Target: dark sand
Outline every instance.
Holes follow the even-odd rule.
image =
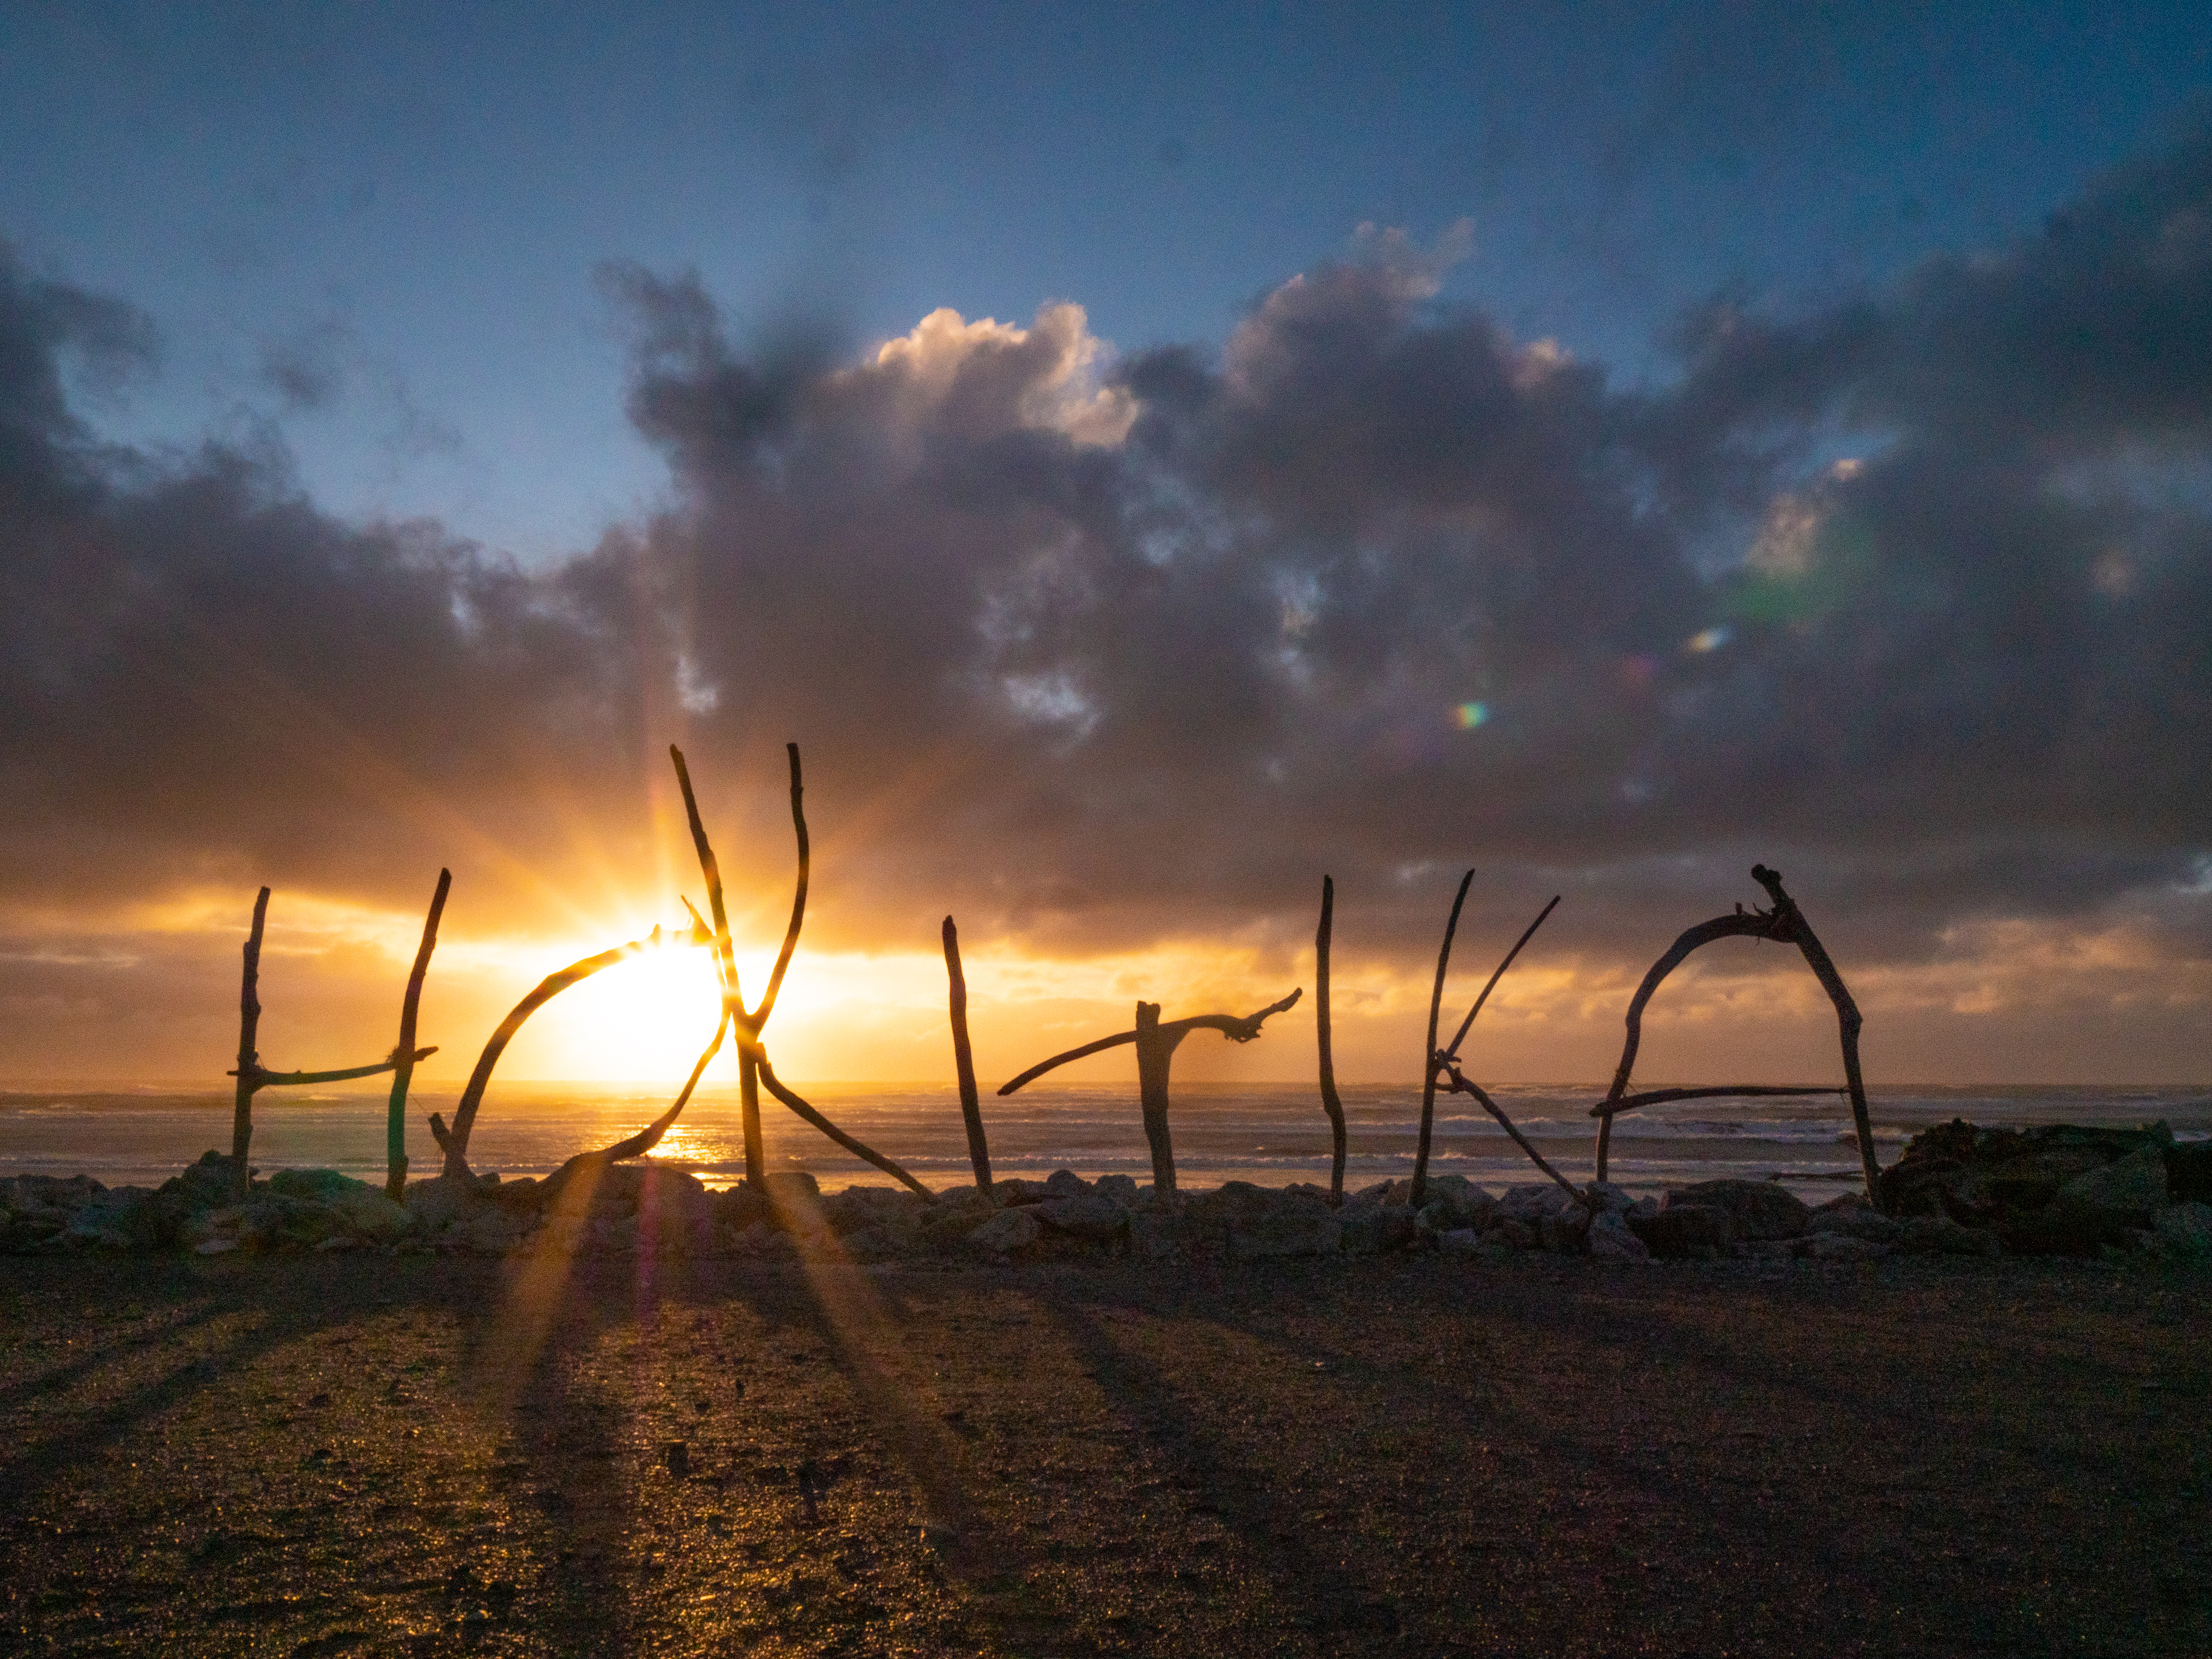
[[[15,1260],[0,1265],[0,1650],[36,1653],[1488,1654],[2203,1654],[2212,1650],[2212,1276],[2149,1268],[1966,1261],[1620,1269],[1530,1256],[1497,1265],[1431,1257],[1229,1268],[814,1269],[734,1263],[578,1266],[374,1258],[196,1263]]]

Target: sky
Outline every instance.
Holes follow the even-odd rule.
[[[272,885],[264,1060],[330,1066],[383,1053],[436,871],[456,884],[425,1005],[426,1084],[452,1085],[504,1008],[544,973],[704,902],[665,751],[690,756],[757,986],[791,902],[786,741],[802,746],[814,870],[805,936],[769,1041],[787,1078],[949,1077],[939,922],[958,917],[987,1075],[1126,1025],[1140,994],[1188,1013],[1310,996],[1249,1048],[1193,1040],[1179,1076],[1310,1076],[1314,928],[1322,874],[1336,882],[1336,1048],[1347,1079],[1415,1081],[1438,933],[1462,871],[1475,870],[1449,1000],[1459,1003],[1554,892],[1564,902],[1482,1018],[1469,1070],[1503,1081],[1604,1078],[1641,972],[1684,927],[1760,897],[1749,866],[1779,866],[1865,1007],[1872,1081],[2205,1081],[2212,1021],[2212,20],[2198,7],[12,7],[0,32],[0,1082],[208,1079],[232,1062],[238,951],[257,886]],[[1827,1079],[1834,1022],[1802,963],[1744,943],[1714,947],[1655,1004],[1638,1076],[1658,1081]],[[681,1076],[714,1017],[699,957],[672,950],[569,994],[513,1051],[517,1076]]]

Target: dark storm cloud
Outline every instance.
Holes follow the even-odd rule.
[[[507,836],[527,849],[531,807],[547,793],[629,778],[638,665],[632,587],[601,559],[583,558],[550,578],[530,578],[422,525],[359,530],[329,519],[298,496],[277,463],[218,447],[179,460],[97,448],[62,396],[62,353],[143,349],[145,324],[125,307],[28,276],[11,262],[0,264],[0,780],[7,887],[15,896],[133,898],[193,878],[308,880],[342,890],[413,890],[441,855],[477,860]]]
[[[1019,330],[937,315],[863,362],[805,345],[739,352],[698,282],[617,269],[604,279],[635,325],[632,419],[671,462],[674,505],[560,569],[529,576],[423,529],[348,529],[234,454],[151,471],[95,454],[58,395],[55,353],[124,317],[9,271],[0,289],[7,453],[9,836],[23,854],[115,876],[127,858],[247,866],[438,854],[435,812],[385,838],[357,756],[520,854],[558,860],[580,819],[618,837],[641,794],[636,761],[678,734],[714,779],[756,778],[786,737],[805,745],[817,834],[836,850],[819,916],[830,939],[921,938],[945,909],[1065,949],[1275,923],[1302,933],[1322,869],[1358,900],[1370,933],[1425,939],[1459,866],[1475,862],[1501,915],[1566,885],[1565,939],[1663,934],[1747,890],[1743,868],[1764,856],[1869,951],[1909,957],[1962,915],[2075,913],[2184,882],[2205,867],[2212,678],[2212,148],[2198,143],[2110,183],[2026,245],[1930,264],[1895,287],[1798,316],[1716,304],[1686,322],[1675,384],[1626,392],[1593,365],[1436,301],[1437,259],[1387,235],[1268,295],[1217,352],[1176,347],[1111,363],[1065,305]]]

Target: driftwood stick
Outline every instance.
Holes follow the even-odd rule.
[[[397,1070],[404,1057],[396,1053],[381,1061],[357,1066],[316,1072],[297,1071],[282,1073],[257,1069],[254,1082],[255,1090],[268,1087],[293,1087],[352,1080]],[[435,1045],[413,1050],[404,1057],[405,1063],[411,1065],[440,1051]]]
[[[413,1072],[419,1003],[452,881],[450,870],[442,867],[404,993],[398,1038],[394,1051],[394,1079],[388,1103],[386,1194],[396,1201],[403,1197],[408,1162],[404,1150],[404,1108]]]
[[[1521,951],[1561,900],[1561,896],[1554,896],[1520,937],[1496,969],[1460,1026],[1452,1041],[1443,1052],[1448,1055],[1455,1058],[1461,1046],[1491,993]]]
[[[1474,871],[1469,869],[1463,876],[1450,911],[1437,960],[1426,1032],[1420,1116],[1415,1165],[1409,1196],[1417,1210],[1425,1200],[1428,1163],[1431,1149],[1433,1112],[1437,1077],[1437,1042],[1441,1002],[1455,932]]]
[[[1139,1001],[1136,1006],[1136,1029],[1080,1046],[1035,1066],[1000,1088],[998,1094],[1006,1096],[1062,1064],[1118,1046],[1134,1042],[1138,1050],[1140,1105],[1153,1164],[1155,1188],[1163,1192],[1176,1190],[1169,1122],[1169,1075],[1174,1052],[1186,1036],[1196,1030],[1215,1030],[1232,1042],[1248,1042],[1257,1039],[1266,1019],[1294,1006],[1303,994],[1301,987],[1278,1001],[1248,1016],[1200,1015],[1165,1023],[1158,1020],[1159,1005]]]
[[[1662,1088],[1601,1102],[1589,1109],[1591,1117],[1611,1117],[1646,1106],[1694,1098],[1723,1097],[1793,1097],[1847,1093],[1846,1088],[1832,1086],[1807,1086],[1731,1085]]]
[[[810,842],[804,814],[800,753],[796,742],[787,743],[790,779],[790,802],[797,848],[797,871],[792,913],[780,951],[758,1006],[752,1011],[750,1029],[757,1036],[771,1014],[802,928],[810,882]]]
[[[1494,1118],[1537,1167],[1587,1210],[1592,1207],[1589,1197],[1567,1180],[1539,1153],[1502,1109],[1479,1086],[1462,1076],[1458,1068],[1437,1056],[1449,1074],[1449,1092],[1470,1094]]]
[[[726,1010],[719,1020],[713,1039],[700,1055],[671,1109],[637,1133],[605,1148],[574,1155],[547,1178],[543,1191],[553,1194],[581,1172],[644,1155],[653,1148],[678,1118],[692,1096],[709,1061],[720,1047],[731,1021]]]
[[[733,1016],[742,1019],[744,1012],[734,959],[733,947],[719,866],[704,828],[681,749],[671,744],[670,752],[677,774],[696,853],[705,881],[714,923],[713,936],[718,974],[723,986],[726,1000],[732,1006]]]
[[[757,1074],[773,1095],[799,1117],[851,1153],[890,1175],[925,1199],[934,1199],[934,1194],[895,1161],[874,1151],[838,1127],[818,1110],[778,1080],[764,1049],[755,1041],[751,1045]]]
[[[1607,1103],[1625,1098],[1640,1042],[1640,1022],[1644,1009],[1664,979],[1698,948],[1724,937],[1746,937],[1780,940],[1784,938],[1771,914],[1737,911],[1686,929],[1650,969],[1632,1000],[1625,1018],[1626,1029],[1623,1053],[1607,1097]],[[1607,1180],[1613,1115],[1601,1113],[1595,1159],[1595,1179]]]
[[[240,1022],[234,1103],[232,1186],[234,1196],[242,1200],[247,1191],[250,1178],[247,1162],[252,1133],[251,1103],[260,1077],[257,1045],[258,1022],[261,1009],[258,999],[258,971],[270,889],[264,885],[259,890],[253,911],[249,938],[244,947],[240,1000]]]
[[[949,1020],[953,1043],[958,1091],[977,1189],[988,1196],[993,1189],[987,1138],[981,1116],[967,1019],[967,991],[954,917],[948,915],[943,922],[942,939],[949,985]]]
[[[1325,873],[1316,940],[1316,1018],[1319,1089],[1322,1107],[1330,1122],[1332,1133],[1332,1167],[1330,1196],[1332,1205],[1341,1206],[1346,1152],[1346,1122],[1334,1072],[1330,1000],[1330,954],[1332,938],[1334,890],[1332,878]]]
[[[1781,872],[1757,864],[1750,872],[1774,902],[1774,917],[1791,941],[1796,943],[1834,1006],[1837,1013],[1844,1066],[1869,1203],[1880,1211],[1879,1167],[1862,1075],[1858,1044],[1863,1018],[1834,964],[1794,900],[1784,890]]]
[[[444,1152],[444,1175],[467,1176],[466,1150],[473,1123],[495,1067],[507,1044],[536,1010],[569,987],[647,949],[667,944],[704,945],[713,942],[693,929],[669,934],[657,927],[651,934],[577,962],[548,976],[519,1002],[498,1026],[483,1050],[456,1108],[450,1130],[438,1114],[431,1115],[432,1133]]]

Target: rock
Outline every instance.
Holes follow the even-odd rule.
[[[2168,1197],[2175,1202],[2212,1202],[2212,1143],[2194,1143],[2168,1146],[2165,1151],[2168,1180]]]
[[[1588,1212],[1579,1206],[1571,1206],[1540,1218],[1535,1226],[1540,1247],[1550,1253],[1562,1255],[1579,1255],[1584,1252],[1592,1220]]]
[[[210,1150],[204,1153],[199,1160],[156,1189],[160,1194],[174,1195],[188,1212],[223,1206],[232,1200],[234,1161],[219,1152]]]
[[[71,1214],[61,1236],[71,1245],[120,1253],[143,1253],[169,1249],[176,1243],[187,1213],[182,1199],[172,1193],[125,1185],[106,1191]]]
[[[967,1243],[974,1249],[994,1255],[1006,1255],[1034,1245],[1042,1232],[1042,1224],[1028,1207],[1003,1210],[969,1231]]]
[[[465,1177],[441,1176],[407,1183],[402,1200],[415,1229],[428,1236],[458,1223],[477,1200],[477,1182]]]
[[[1624,1218],[1625,1210],[1602,1210],[1592,1221],[1587,1233],[1587,1252],[1595,1260],[1643,1263],[1652,1261],[1651,1250],[1630,1228]]]
[[[1043,1183],[1046,1195],[1055,1198],[1089,1196],[1092,1190],[1091,1184],[1071,1170],[1062,1169],[1053,1172]]]
[[[2003,1246],[1994,1231],[1984,1228],[1968,1227],[1945,1216],[1916,1216],[1901,1220],[1896,1246],[1897,1249],[1924,1254],[1995,1256],[2002,1255]]]
[[[1480,1235],[1471,1227],[1447,1231],[1436,1234],[1436,1246],[1440,1254],[1465,1257],[1477,1257],[1483,1254]]]
[[[1813,1234],[1844,1234],[1871,1242],[1893,1245],[1902,1238],[1905,1224],[1863,1205],[1857,1207],[1832,1210],[1824,1207],[1814,1211],[1809,1222]]]
[[[1034,1207],[1032,1212],[1045,1225],[1062,1234],[1090,1242],[1103,1243],[1119,1239],[1125,1234],[1130,1212],[1111,1200],[1086,1190],[1078,1194],[1049,1198]]]
[[[1601,1214],[1625,1214],[1639,1201],[1613,1182],[1593,1182],[1586,1190]]]
[[[1413,1244],[1416,1236],[1415,1213],[1408,1205],[1371,1202],[1347,1203],[1340,1212],[1341,1249],[1351,1255],[1377,1255],[1404,1249]]]
[[[1003,1177],[994,1182],[994,1194],[1002,1206],[1009,1207],[1033,1205],[1050,1195],[1044,1182],[1021,1177]]]
[[[1546,1216],[1556,1214],[1568,1207],[1581,1208],[1575,1199],[1553,1182],[1547,1182],[1514,1185],[1496,1200],[1501,1216],[1534,1224]]]
[[[363,1237],[381,1243],[392,1242],[410,1227],[411,1220],[409,1210],[381,1192],[364,1184],[357,1184],[356,1189],[338,1195],[331,1206],[351,1231]]]
[[[1209,1231],[1205,1224],[1170,1204],[1157,1202],[1131,1213],[1129,1226],[1130,1254],[1140,1260],[1156,1261],[1182,1261],[1206,1242]]]
[[[2162,1124],[2136,1131],[2057,1124],[2026,1129],[1984,1128],[1957,1119],[1914,1137],[1898,1162],[1881,1173],[1882,1210],[1893,1216],[1947,1215],[1968,1225],[1996,1227],[2024,1245],[2040,1249],[2093,1248],[2099,1229],[2083,1227],[2081,1216],[2057,1216],[2023,1226],[2055,1200],[2060,1189],[2078,1177],[2141,1152],[2155,1151],[2162,1159],[2172,1147],[2172,1132]]]
[[[1804,1235],[1809,1229],[1811,1212],[1802,1201],[1774,1182],[1727,1179],[1704,1182],[1668,1192],[1662,1209],[1680,1203],[1718,1209],[1729,1214],[1733,1238],[1747,1241],[1792,1238]]]
[[[1717,1207],[1674,1201],[1670,1200],[1655,1215],[1641,1218],[1632,1215],[1626,1218],[1629,1228],[1656,1257],[1670,1260],[1716,1256],[1735,1241],[1729,1213]]]
[[[2124,1224],[2141,1224],[2167,1204],[2166,1160],[2162,1149],[2144,1148],[2106,1165],[2077,1176],[2060,1188],[2052,1202],[2066,1209],[2106,1213]]]
[[[817,1204],[820,1197],[819,1182],[814,1175],[806,1170],[782,1170],[765,1173],[762,1180],[770,1205]]]
[[[477,1206],[454,1229],[470,1252],[483,1256],[500,1256],[509,1253],[532,1231],[533,1219],[503,1206],[486,1204]]]
[[[269,1178],[269,1189],[281,1197],[327,1202],[352,1191],[368,1189],[367,1183],[331,1169],[314,1168],[280,1170]]]
[[[1135,1207],[1138,1200],[1139,1188],[1134,1177],[1126,1174],[1110,1174],[1100,1176],[1094,1184],[1094,1190],[1097,1194],[1121,1206],[1125,1210]]]
[[[714,1195],[714,1212],[718,1224],[740,1235],[754,1225],[767,1221],[769,1208],[761,1194],[751,1188],[741,1184],[732,1187]]]
[[[2153,1246],[2162,1254],[2183,1259],[2203,1260],[2212,1256],[2212,1206],[2193,1200],[2172,1206],[2159,1212],[2152,1219]]]
[[[1813,1236],[1805,1249],[1805,1255],[1814,1260],[1830,1261],[1855,1261],[1875,1259],[1891,1254],[1891,1245],[1838,1232],[1826,1232]]]
[[[714,1195],[690,1172],[653,1164],[642,1165],[635,1199],[639,1214],[647,1224],[662,1233],[686,1231],[693,1221],[712,1222],[717,1213]]]
[[[1535,1224],[1509,1216],[1499,1221],[1488,1236],[1495,1237],[1510,1249],[1527,1251],[1535,1249],[1540,1243]]]
[[[1335,1214],[1325,1207],[1300,1206],[1249,1215],[1231,1223],[1228,1233],[1229,1255],[1237,1260],[1320,1255],[1336,1253],[1341,1243],[1341,1224]]]

